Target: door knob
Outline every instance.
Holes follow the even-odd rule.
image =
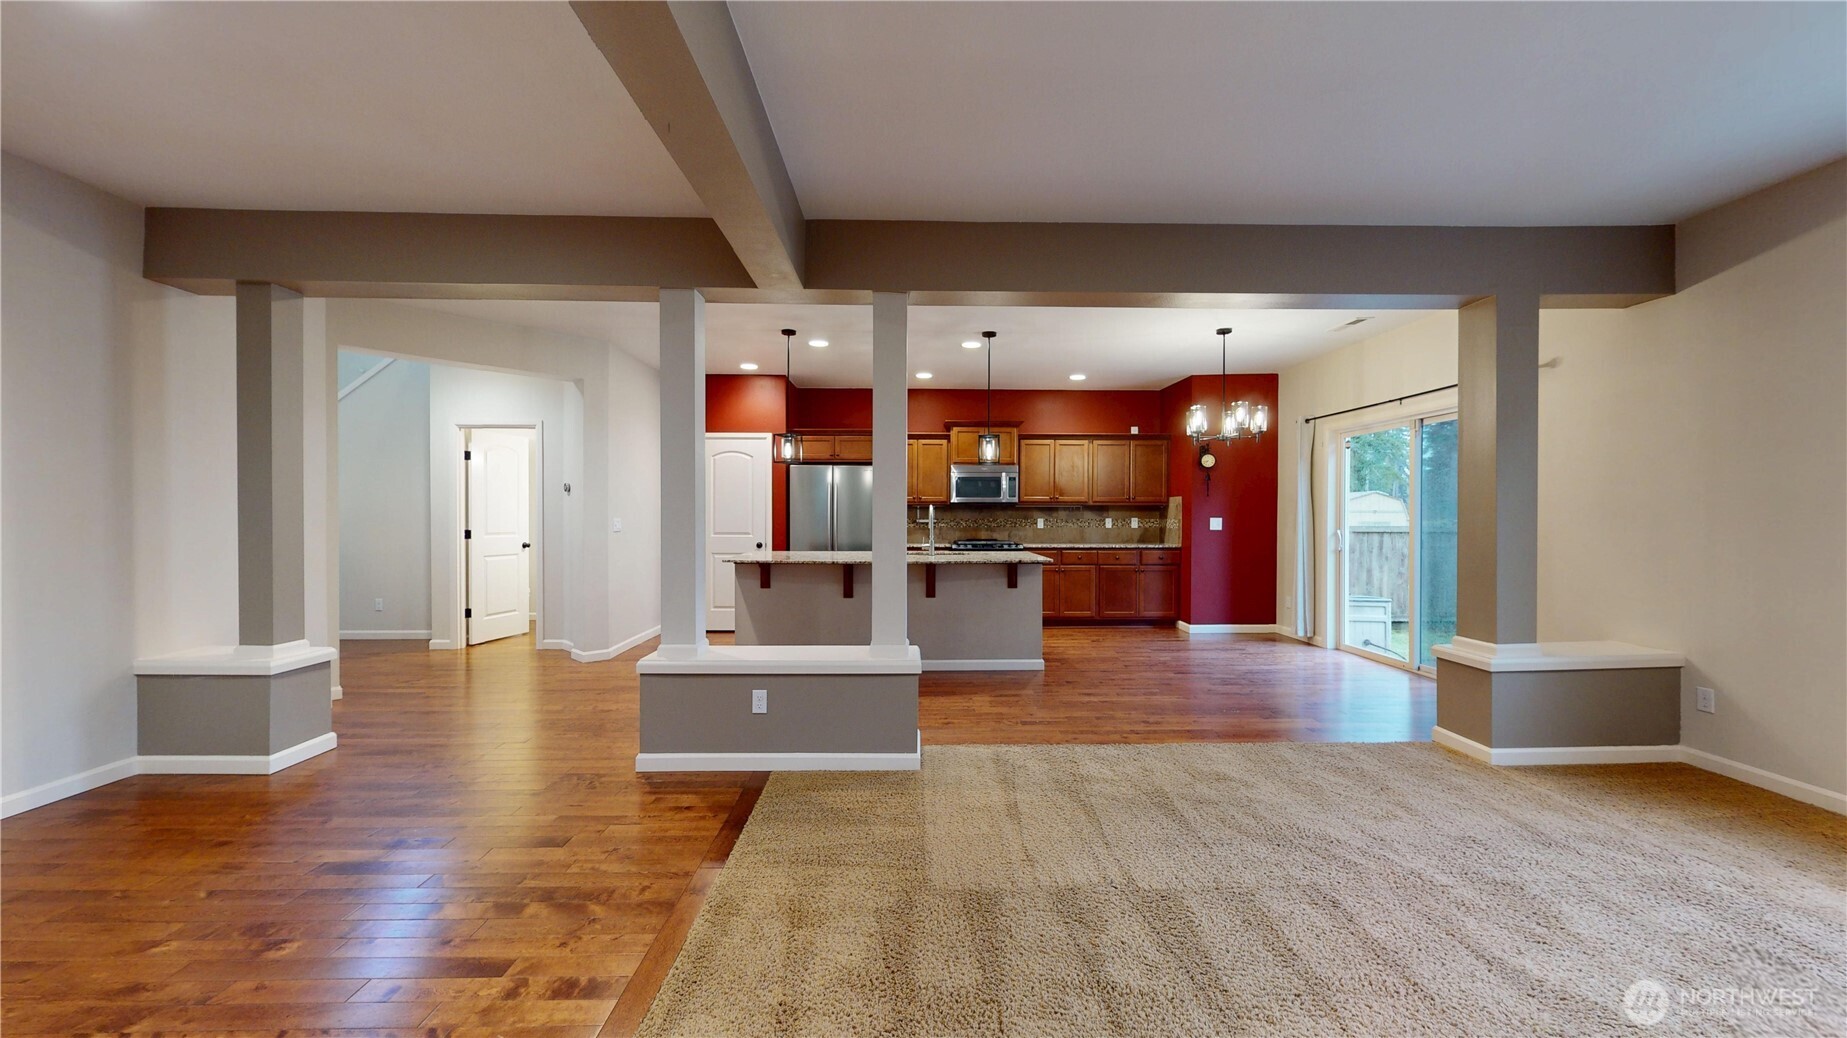
[[[529,549],[531,546],[529,542],[522,542],[521,549]]]
[[[762,549],[764,546],[763,542],[756,542],[755,547],[758,549]]]

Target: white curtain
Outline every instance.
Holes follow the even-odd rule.
[[[1316,423],[1304,421],[1299,424],[1296,440],[1297,449],[1296,468],[1296,598],[1295,633],[1297,637],[1306,640],[1314,638],[1316,609],[1319,552],[1317,548],[1314,458],[1318,427]]]

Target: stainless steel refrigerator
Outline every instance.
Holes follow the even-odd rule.
[[[817,464],[796,464],[789,467],[789,549],[796,551],[870,551],[872,547],[872,466],[862,464],[821,465]]]

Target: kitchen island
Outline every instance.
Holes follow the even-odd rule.
[[[908,552],[908,638],[921,652],[924,670],[1043,670],[1042,568],[1050,559],[1027,551],[938,551]],[[870,637],[871,551],[757,551],[725,558],[734,565],[736,589],[736,640],[739,645],[867,644]]]

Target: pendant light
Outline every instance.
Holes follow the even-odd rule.
[[[978,439],[978,458],[981,463],[990,464],[997,462],[1000,455],[1000,436],[992,432],[992,370],[993,342],[997,334],[993,331],[985,331],[980,334],[987,342],[987,377],[986,398],[987,416],[983,434]]]
[[[1221,336],[1221,416],[1219,432],[1215,435],[1208,433],[1209,419],[1205,405],[1196,403],[1189,408],[1186,421],[1186,433],[1196,444],[1203,445],[1214,440],[1226,442],[1260,437],[1267,430],[1269,422],[1269,408],[1263,404],[1253,405],[1244,399],[1227,404],[1228,366],[1228,338],[1232,328],[1218,328],[1215,333]]]
[[[792,432],[783,432],[774,436],[774,460],[781,463],[792,463],[800,460],[800,437]],[[785,380],[788,385],[792,387],[792,340],[797,331],[786,328],[780,331],[785,337]]]

